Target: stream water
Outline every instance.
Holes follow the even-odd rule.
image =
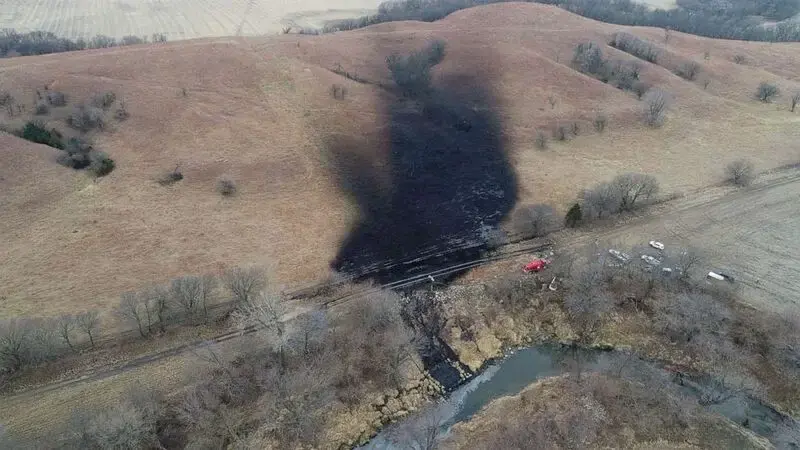
[[[447,435],[454,424],[468,420],[494,399],[517,394],[527,386],[540,379],[563,374],[579,363],[582,371],[597,371],[614,372],[625,378],[635,378],[645,382],[673,383],[676,390],[684,395],[699,399],[718,389],[718,385],[706,377],[684,377],[680,380],[674,373],[657,363],[646,361],[622,352],[585,349],[574,351],[558,345],[540,345],[511,352],[501,359],[490,364],[480,373],[454,391],[445,399],[401,422],[417,420],[434,421],[439,424],[443,435]],[[728,392],[724,394],[725,401],[706,406],[707,410],[720,414],[739,424],[743,424],[753,432],[763,437],[771,438],[777,426],[789,419],[778,412],[741,392]],[[409,448],[404,444],[402,434],[396,431],[401,427],[394,425],[385,429],[362,448],[373,450],[391,450]]]

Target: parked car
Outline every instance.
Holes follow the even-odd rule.
[[[661,264],[661,260],[652,256],[648,255],[641,255],[641,259],[648,264],[653,266],[657,266]]]
[[[526,273],[533,272],[538,272],[544,269],[549,263],[548,259],[539,258],[541,259],[536,259],[530,262],[523,267],[523,271]]]
[[[614,249],[608,249],[609,253],[617,259],[623,262],[627,262],[630,260],[630,256],[624,253]]]
[[[666,248],[665,247],[663,243],[657,241],[651,240],[650,242],[649,240],[649,245],[654,248],[659,250],[662,251]]]

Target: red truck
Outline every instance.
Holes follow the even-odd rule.
[[[541,259],[536,259],[530,262],[523,267],[523,271],[526,273],[533,272],[538,272],[544,269],[549,263],[548,259],[543,259],[539,258]]]

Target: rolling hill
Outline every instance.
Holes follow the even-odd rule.
[[[266,38],[214,38],[0,60],[0,87],[29,106],[43,87],[68,94],[69,108],[100,92],[114,91],[131,116],[93,135],[95,145],[115,159],[117,169],[98,180],[56,164],[56,151],[0,132],[0,230],[0,315],[52,315],[95,308],[109,312],[121,293],[187,274],[219,272],[231,266],[255,264],[269,267],[274,283],[287,289],[328,277],[332,261],[338,268],[362,262],[355,254],[365,248],[379,257],[406,257],[431,245],[458,245],[459,233],[485,219],[487,224],[503,222],[518,204],[545,202],[564,212],[583,188],[626,171],[655,174],[665,193],[682,192],[719,182],[726,162],[749,157],[761,171],[800,160],[800,113],[789,113],[788,97],[800,88],[800,45],[715,40],[677,33],[665,44],[661,29],[614,26],[586,19],[547,5],[512,3],[470,8],[433,23],[394,22],[354,31],[318,36],[288,35]],[[661,47],[659,65],[641,61],[641,79],[668,92],[672,105],[665,126],[653,130],[640,121],[642,103],[636,96],[574,70],[570,64],[574,47],[585,40],[600,43],[606,57],[633,62],[637,58],[604,45],[615,31],[626,31]],[[446,41],[446,58],[432,70],[436,102],[403,100],[395,91],[385,60],[390,54],[411,52],[434,40]],[[535,134],[577,122],[580,133],[568,142],[551,142],[548,150],[535,149]],[[759,82],[774,82],[783,92],[773,103],[761,103],[753,97]],[[696,81],[687,81],[672,72],[686,61],[695,61],[703,67]],[[227,199],[215,192],[215,182],[224,175],[236,182],[237,194]],[[168,187],[155,181],[178,165],[186,178]],[[41,118],[66,131],[60,107]],[[609,118],[606,132],[596,133],[591,121],[601,113]],[[12,127],[21,125],[26,117],[2,115],[0,121]],[[419,237],[406,253],[391,250]],[[343,99],[331,95],[334,84],[347,91]],[[744,64],[733,63],[735,55],[744,55]]]

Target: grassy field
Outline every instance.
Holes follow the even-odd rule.
[[[312,0],[281,1],[277,0],[204,0],[200,1],[178,0],[35,0],[31,1],[11,0],[3,3],[3,8],[0,12],[0,28],[13,28],[19,31],[49,31],[59,36],[71,38],[90,38],[99,34],[118,38],[129,35],[150,36],[155,33],[163,33],[171,40],[218,36],[274,34],[287,26],[320,26],[322,20],[332,20],[362,15],[377,7],[379,0],[338,0],[331,2]]]
[[[388,23],[352,32],[320,36],[291,35],[266,38],[221,38],[1,60],[2,87],[31,110],[32,100],[44,86],[67,93],[71,107],[109,89],[125,102],[131,117],[91,136],[117,163],[117,170],[98,180],[56,165],[54,151],[0,133],[0,175],[3,239],[0,243],[0,316],[47,315],[91,309],[110,311],[122,293],[189,274],[218,273],[231,266],[254,264],[269,267],[278,290],[324,280],[345,238],[362,213],[342,185],[341,161],[364,161],[372,169],[360,183],[382,187],[392,179],[393,119],[397,97],[380,85],[392,85],[384,59],[393,52],[409,52],[436,38],[447,42],[447,57],[433,72],[434,84],[489,92],[492,101],[465,105],[471,111],[491,112],[498,124],[496,140],[508,156],[516,179],[516,203],[549,202],[563,213],[582,188],[630,170],[656,175],[665,192],[684,192],[721,181],[723,162],[747,156],[761,170],[797,161],[800,115],[788,111],[787,96],[800,87],[795,77],[800,68],[797,45],[713,40],[675,33],[666,47],[660,29],[620,27],[591,21],[553,7],[535,4],[505,4],[462,10],[437,23]],[[663,128],[653,130],[640,123],[641,102],[634,96],[575,71],[569,64],[574,46],[581,41],[603,42],[622,29],[662,46],[663,65],[642,63],[642,79],[669,91],[673,106]],[[534,148],[536,131],[577,122],[582,132],[567,142],[553,142],[545,152]],[[772,103],[761,103],[752,98],[760,81],[776,82],[784,94]],[[702,78],[690,83],[670,70],[684,60],[695,60],[703,66]],[[224,199],[214,190],[217,178],[232,177],[238,188],[236,196]],[[160,186],[155,180],[178,165],[186,178],[173,186]],[[595,133],[590,123],[600,111],[610,119],[605,134]],[[15,128],[31,116],[0,113],[0,122]],[[55,107],[51,115],[38,118],[63,129],[63,111]],[[330,90],[335,83],[348,88],[345,100],[334,99]],[[631,56],[604,46],[607,56],[632,61]],[[340,68],[368,82],[362,84],[333,72]],[[732,57],[746,54],[747,64],[734,64]],[[439,205],[429,204],[427,212],[435,214]]]

